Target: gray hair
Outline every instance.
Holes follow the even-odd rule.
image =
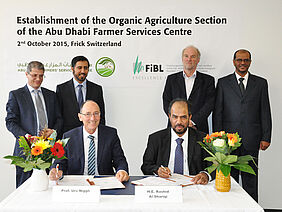
[[[199,49],[192,45],[190,45],[188,46],[182,50],[182,56],[183,58],[184,51],[189,48],[192,48],[196,50],[199,60],[201,56],[200,50],[199,52]]]
[[[30,74],[30,72],[31,72],[33,68],[40,70],[43,70],[43,73],[45,71],[44,66],[41,62],[37,61],[33,61],[29,63],[27,67],[27,73]]]

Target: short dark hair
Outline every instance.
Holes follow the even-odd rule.
[[[234,61],[236,58],[236,56],[237,52],[241,51],[242,52],[246,52],[250,55],[249,56],[251,60],[251,54],[248,50],[244,49],[240,49],[236,51],[235,52],[233,58]]]
[[[186,100],[188,99],[178,98],[176,98],[172,100],[169,105],[168,110],[168,114],[171,115],[171,109],[174,103],[178,102],[182,102],[186,103],[188,111],[188,113],[189,117],[192,113],[191,112],[191,105],[190,101]]]
[[[27,72],[29,75],[33,68],[40,70],[43,70],[44,73],[45,71],[44,65],[40,62],[38,61],[32,61],[28,64],[27,68]]]
[[[87,58],[83,56],[77,56],[73,58],[71,62],[71,67],[74,68],[77,62],[80,61],[87,61],[88,65],[89,68],[89,62]]]

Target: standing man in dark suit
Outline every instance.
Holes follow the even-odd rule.
[[[251,53],[241,48],[234,53],[233,63],[235,67],[235,73],[229,75],[218,80],[216,100],[213,116],[213,125],[214,131],[219,131],[223,130],[227,132],[233,133],[237,132],[242,138],[242,146],[236,150],[238,155],[251,155],[256,158],[258,158],[259,150],[265,150],[269,147],[271,140],[271,134],[272,124],[267,81],[260,77],[254,75],[248,72],[251,62]],[[245,172],[241,172],[243,188],[258,202],[258,177]],[[232,169],[231,174],[236,181],[239,182],[239,171],[236,169]],[[257,167],[252,164],[250,164],[257,174]]]
[[[169,104],[173,99],[178,98],[183,98],[188,99],[191,104],[192,119],[190,122],[189,126],[194,126],[199,130],[204,132],[209,133],[208,122],[207,120],[212,111],[214,106],[215,90],[215,82],[213,77],[209,75],[196,71],[198,64],[200,60],[200,51],[196,47],[192,46],[187,46],[182,52],[183,71],[170,75],[167,78],[165,86],[163,93],[163,108],[166,114],[168,114],[168,108]]]
[[[128,171],[128,165],[122,149],[116,129],[103,125],[99,125],[100,119],[100,110],[98,104],[91,100],[87,100],[83,105],[79,114],[79,120],[83,122],[83,126],[78,127],[71,130],[64,134],[63,138],[70,138],[70,139],[65,147],[65,155],[68,159],[56,160],[53,166],[54,168],[58,163],[60,171],[57,173],[55,168],[52,169],[50,173],[50,180],[58,180],[63,174],[74,175],[115,175],[121,182],[129,180]]]
[[[181,174],[192,175],[196,175],[193,180],[195,184],[207,184],[210,178],[207,173],[202,171],[208,166],[204,160],[206,153],[197,142],[202,140],[207,135],[204,133],[196,130],[192,128],[188,128],[189,121],[191,117],[191,114],[188,109],[188,101],[185,99],[174,99],[170,104],[168,109],[169,111],[169,116],[171,127],[159,131],[154,133],[149,136],[148,143],[143,158],[143,163],[141,167],[142,172],[146,175],[151,175],[155,174],[161,177],[168,178],[171,172]]]
[[[89,71],[89,62],[87,58],[83,56],[77,56],[72,59],[71,64],[71,68],[73,72],[73,79],[70,80],[57,86],[56,92],[64,122],[63,133],[82,125],[78,118],[77,114],[79,113],[82,103],[87,100],[92,100],[96,102],[99,106],[101,111],[101,124],[105,124],[105,111],[104,104],[102,87],[101,86],[89,81],[86,79]]]
[[[20,155],[22,148],[19,147],[18,140],[19,136],[32,135],[39,135],[41,131],[45,128],[46,137],[50,136],[54,128],[59,134],[62,128],[63,122],[58,105],[55,92],[49,90],[41,86],[44,76],[44,67],[42,63],[35,61],[28,63],[27,70],[25,73],[28,81],[24,87],[14,90],[9,93],[9,98],[6,107],[7,112],[6,123],[7,129],[16,137],[16,141],[13,155]],[[32,172],[23,172],[23,169],[17,166],[16,169],[16,187],[18,187],[26,180],[30,177]]]

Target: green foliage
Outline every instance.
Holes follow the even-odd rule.
[[[231,134],[223,132],[217,132],[210,135],[211,136],[207,135],[202,142],[198,142],[205,151],[207,151],[211,156],[204,159],[206,161],[212,162],[213,164],[205,169],[210,173],[217,169],[218,171],[222,171],[223,175],[227,177],[231,171],[231,166],[241,171],[256,175],[254,171],[250,165],[247,164],[251,161],[257,166],[252,156],[250,155],[246,155],[238,157],[237,155],[231,155],[230,153],[241,146],[241,139],[237,133]],[[231,140],[229,142],[229,136]]]

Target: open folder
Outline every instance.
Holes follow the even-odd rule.
[[[189,185],[193,185],[194,184],[191,180],[193,179],[193,176],[184,175],[178,174],[173,174],[168,178],[163,178],[155,176],[149,177],[144,178],[139,180],[133,181],[131,183],[136,185],[151,186],[180,186],[184,187]]]

